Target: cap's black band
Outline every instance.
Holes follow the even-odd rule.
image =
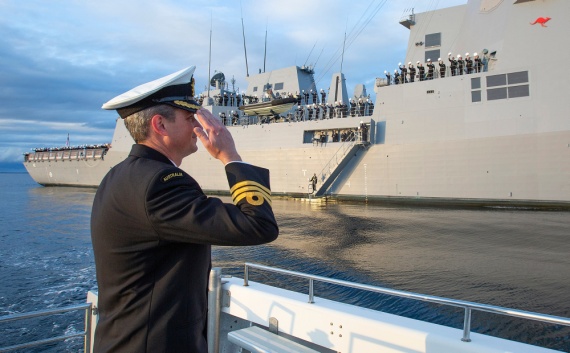
[[[176,107],[180,107],[179,105],[169,104],[175,101],[186,101],[197,107],[196,110],[200,107],[194,100],[194,79],[192,78],[191,82],[183,84],[168,86],[163,88],[138,102],[126,107],[117,109],[120,116],[124,119],[129,116],[140,111],[158,104],[168,104]],[[189,108],[185,106],[184,109]]]

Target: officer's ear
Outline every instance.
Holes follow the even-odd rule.
[[[163,116],[159,114],[157,114],[152,117],[150,122],[152,131],[157,134],[162,136],[166,136],[168,135],[168,131],[165,125],[167,121],[167,119]]]

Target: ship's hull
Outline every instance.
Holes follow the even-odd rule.
[[[568,144],[570,131],[555,132],[413,143],[372,143],[365,149],[358,150],[326,194],[342,199],[361,200],[386,200],[437,201],[490,204],[495,203],[560,205],[570,203],[570,170]],[[271,172],[271,188],[275,195],[306,197],[309,190],[309,178],[315,173],[319,174],[336,155],[343,142],[316,143],[311,141],[303,143],[302,136],[308,131],[356,127],[363,119],[359,117],[348,118],[317,121],[252,125],[246,127],[230,127],[241,155],[245,161],[268,168]],[[123,149],[119,151],[110,150],[101,161],[84,161],[30,162],[24,163],[31,176],[41,185],[78,186],[97,187],[107,171],[126,157],[132,141],[125,139]],[[227,192],[227,181],[221,164],[202,149],[183,161],[182,168],[189,173],[209,192]],[[389,122],[384,121],[376,122],[374,118],[369,120],[373,126],[372,137],[375,141],[381,140]],[[123,130],[122,121],[118,121],[118,129]]]
[[[107,172],[115,165],[121,161],[126,157],[126,153],[113,151],[111,150],[101,159],[56,160],[46,161],[34,161],[24,162],[24,165],[30,176],[38,183],[45,186],[69,186],[92,187],[97,187]]]

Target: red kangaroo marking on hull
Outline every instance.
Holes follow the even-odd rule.
[[[539,17],[533,22],[529,24],[533,25],[537,23],[538,23],[543,27],[548,27],[544,25],[546,24],[544,23],[548,22],[551,18],[549,17]]]

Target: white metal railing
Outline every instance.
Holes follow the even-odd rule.
[[[460,339],[465,342],[470,342],[471,322],[471,314],[473,310],[498,314],[559,325],[570,326],[570,318],[556,316],[502,307],[466,301],[428,295],[404,291],[391,289],[330,278],[316,275],[312,275],[253,263],[245,263],[244,276],[244,286],[248,286],[249,274],[249,269],[253,268],[286,275],[307,279],[309,280],[309,303],[314,303],[314,281],[337,285],[378,293],[427,302],[462,308],[465,310],[464,320],[463,337]]]
[[[84,331],[75,333],[67,334],[46,339],[38,340],[10,346],[0,347],[0,352],[7,352],[27,348],[39,346],[44,346],[48,344],[66,340],[78,337],[84,337],[84,353],[90,353],[91,329],[91,318],[90,311],[92,307],[91,302],[82,304],[52,309],[23,313],[13,314],[0,317],[0,324],[1,324],[13,321],[18,321],[45,316],[51,316],[68,312],[83,310],[85,311],[85,324]]]
[[[24,162],[49,161],[55,161],[78,160],[87,160],[92,159],[94,160],[103,159],[108,150],[107,148],[98,148],[94,149],[87,148],[83,149],[62,150],[54,151],[37,151],[33,153],[25,154]]]

